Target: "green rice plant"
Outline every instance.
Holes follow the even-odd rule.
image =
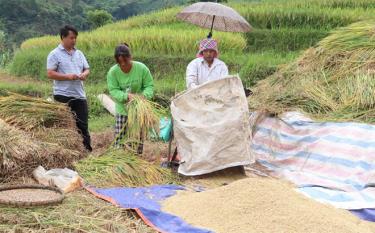
[[[282,52],[297,51],[302,49],[306,49],[314,45],[322,39],[328,35],[328,32],[320,29],[316,30],[316,29],[281,28],[279,29],[256,29],[251,32],[246,34],[247,42],[248,46],[247,48],[250,52],[257,51],[266,51],[268,50]]]
[[[247,4],[248,3],[236,4],[231,5],[241,13],[250,23],[255,28],[269,29],[284,28],[310,28],[328,30],[338,27],[343,26],[362,20],[374,18],[374,10],[371,8],[368,9],[358,8],[349,9],[351,8],[326,8],[309,1],[277,1],[273,2],[272,2]]]
[[[118,186],[135,187],[159,184],[163,184],[178,183],[179,181],[178,176],[169,169],[162,168],[159,166],[146,161],[139,157],[129,152],[119,149],[121,150],[111,150],[100,156],[96,157],[92,156],[78,162],[75,165],[76,170],[88,184],[97,186],[98,187],[114,187]]]
[[[319,0],[309,0],[308,3],[311,4],[321,6],[327,8],[359,8],[370,9],[375,7],[375,2],[371,0],[327,0],[323,1]]]
[[[163,78],[154,80],[154,85],[155,93],[168,97],[172,97],[176,95],[178,93],[186,89],[186,85],[185,76],[183,75],[185,72],[183,69],[179,74],[175,74],[164,76]]]

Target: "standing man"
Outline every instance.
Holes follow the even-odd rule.
[[[196,58],[188,65],[186,73],[186,79],[187,89],[194,88],[205,83],[206,82],[223,78],[228,75],[228,69],[225,63],[218,59],[219,52],[218,49],[218,44],[216,40],[212,39],[205,39],[200,42],[200,46],[199,51]]]
[[[75,48],[78,32],[73,26],[66,26],[60,29],[60,34],[61,42],[58,47],[51,51],[47,59],[47,74],[48,78],[54,80],[53,91],[55,101],[68,104],[68,105],[75,116],[78,129],[83,138],[83,144],[88,151],[92,151],[90,136],[88,129],[88,108],[85,91],[84,92],[83,81],[87,80],[90,72],[88,63],[83,53]]]

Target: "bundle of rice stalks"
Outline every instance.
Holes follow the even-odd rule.
[[[123,150],[112,150],[98,157],[89,157],[76,163],[75,166],[77,172],[83,177],[85,181],[92,185],[99,187],[109,187],[120,186],[135,187],[152,185],[157,184],[169,184],[178,182],[178,176],[168,169],[162,168],[157,165],[150,163],[131,153]]]
[[[32,135],[17,129],[0,120],[0,182],[7,182],[11,180],[26,176],[32,176],[32,171],[40,165],[49,169],[53,168],[70,167],[73,162],[81,158],[82,153],[78,152],[78,151],[66,149],[56,144],[49,143],[40,141],[32,137]]]
[[[10,124],[24,130],[31,130],[42,127],[47,128],[57,127],[60,128],[75,128],[75,121],[70,111],[67,106],[62,104],[56,103],[52,103],[42,99],[30,97],[12,93],[7,96],[0,97],[0,117],[9,124]]]
[[[41,129],[33,131],[33,137],[37,138],[40,141],[47,142],[45,143],[55,144],[61,147],[66,149],[78,151],[84,153],[85,149],[82,142],[82,137],[75,128],[71,129],[67,128],[68,129],[60,128],[43,128],[45,129]]]
[[[274,75],[258,83],[254,90],[254,94],[250,103],[250,108],[254,110],[265,109],[275,113],[293,110],[300,110],[319,120],[352,121],[375,123],[375,21],[367,21],[354,24],[336,31],[319,43],[317,47],[309,49],[295,62],[281,69]]]
[[[143,141],[149,137],[152,131],[159,132],[159,126],[160,118],[167,114],[166,110],[160,105],[154,102],[148,100],[143,97],[138,95],[134,95],[133,99],[129,102],[127,107],[128,111],[128,120],[126,125],[124,126],[123,131],[125,135],[123,139],[126,142],[136,142]]]

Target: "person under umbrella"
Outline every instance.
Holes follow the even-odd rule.
[[[226,64],[222,61],[218,59],[219,54],[218,47],[218,43],[215,39],[208,38],[201,41],[197,58],[190,62],[187,67],[186,74],[186,81],[187,89],[195,88],[209,81],[216,80],[223,78],[228,76],[228,69]]]

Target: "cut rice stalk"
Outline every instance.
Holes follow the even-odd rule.
[[[39,128],[49,128],[53,127],[66,128],[75,128],[75,122],[74,118],[72,114],[67,106],[63,104],[50,102],[42,99],[30,97],[12,93],[7,96],[0,97],[0,117],[9,124],[21,129],[26,130],[31,130]]]
[[[317,47],[308,49],[298,60],[280,70],[272,76],[258,83],[254,89],[254,93],[250,102],[250,109],[257,110],[267,108],[270,112],[277,113],[298,110],[306,113],[316,120],[353,121],[368,123],[375,123],[374,111],[375,105],[375,20],[356,23],[344,28],[339,29],[320,42]]]
[[[78,151],[67,149],[58,145],[58,144],[39,141],[31,135],[26,132],[17,129],[9,125],[0,119],[0,183],[5,182],[25,176],[31,177],[34,169],[40,165],[48,169],[66,167],[71,167],[73,161],[79,160],[84,154]]]
[[[160,117],[167,115],[167,110],[160,105],[149,100],[139,95],[134,95],[133,99],[129,102],[127,107],[128,111],[128,119],[127,124],[123,127],[121,135],[122,134],[125,136],[121,139],[126,143],[123,144],[128,144],[132,142],[141,142],[150,137],[150,131],[159,132],[159,127]]]
[[[85,181],[92,185],[99,187],[106,187],[121,186],[134,187],[161,184],[178,183],[178,176],[168,169],[165,169],[146,161],[139,157],[129,152],[122,150],[111,150],[98,157],[92,156],[80,161],[75,164],[75,167],[79,174],[83,177]]]

